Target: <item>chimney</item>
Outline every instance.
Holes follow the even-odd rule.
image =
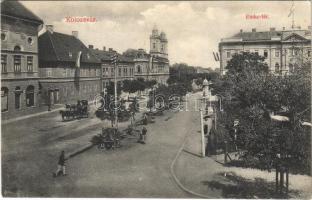
[[[256,28],[252,28],[252,32],[256,32]]]
[[[46,31],[50,31],[48,32],[53,33],[53,25],[46,25]]]
[[[270,32],[274,32],[275,31],[275,27],[271,27],[270,30]]]
[[[106,51],[106,47],[104,45],[103,47],[103,51]]]
[[[78,31],[72,31],[72,35],[76,38],[78,39]]]
[[[285,31],[285,27],[283,27],[283,31]]]
[[[296,27],[300,30],[301,28],[301,26]]]
[[[93,45],[89,45],[89,49],[93,49],[95,47]]]
[[[113,48],[109,48],[109,52],[112,52],[113,50]]]
[[[243,29],[240,29],[240,33],[244,32],[243,31]]]

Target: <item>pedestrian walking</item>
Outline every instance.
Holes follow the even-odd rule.
[[[142,143],[145,144],[147,132],[147,130],[144,126],[142,129]]]
[[[143,125],[147,125],[148,119],[147,120],[147,115],[148,114],[144,113],[143,118]]]
[[[59,159],[57,169],[55,173],[52,175],[55,177],[59,176],[62,171],[63,176],[66,176],[67,175],[65,169],[65,151],[62,151],[60,156]]]

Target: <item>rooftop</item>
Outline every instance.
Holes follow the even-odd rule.
[[[79,51],[83,52],[81,53],[81,62],[88,63],[101,63],[93,54],[79,39],[74,36],[56,32],[51,33],[50,31],[46,31],[44,34],[40,35],[38,40],[39,46],[38,44],[39,52],[39,59],[45,61],[57,61],[76,62],[77,56]]]
[[[309,40],[311,39],[311,30],[295,29],[297,30],[275,30],[275,28],[272,28],[268,31],[256,31],[256,29],[254,29],[250,32],[245,32],[242,30],[238,33],[237,33],[230,37],[221,39],[222,42],[230,42],[247,41],[245,42],[252,41],[266,41],[283,40],[294,34],[304,39]]]
[[[43,21],[37,16],[19,2],[18,1],[14,1],[4,0],[5,1],[1,2],[1,15],[5,15],[19,18],[24,19],[30,20],[40,24],[43,24]]]

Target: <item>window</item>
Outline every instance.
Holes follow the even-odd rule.
[[[141,68],[141,66],[139,64],[137,67],[137,73],[140,74],[142,73]]]
[[[114,68],[111,68],[111,76],[114,76]]]
[[[275,71],[277,74],[280,70],[279,63],[276,63],[275,66]]]
[[[5,55],[1,54],[1,64],[2,68],[1,69],[1,73],[7,73],[7,55]]]
[[[124,76],[127,76],[127,68],[125,66],[124,71]]]
[[[267,58],[268,56],[268,51],[266,50],[264,50],[264,57]]]
[[[279,51],[277,50],[275,50],[275,57],[279,57]]]
[[[72,58],[72,52],[69,52],[69,57]]]
[[[255,50],[255,54],[258,55],[259,55],[259,51],[257,50]]]
[[[156,49],[156,43],[153,43],[153,49]]]
[[[121,76],[121,68],[118,68],[118,76]]]
[[[19,55],[14,55],[14,72],[17,73],[21,72],[21,56]]]
[[[9,91],[7,87],[2,87],[1,90],[1,111],[3,112],[8,111],[8,93]]]
[[[231,52],[229,51],[227,51],[227,58],[230,58],[231,56]]]
[[[14,51],[19,52],[21,51],[21,47],[19,46],[15,46],[14,49]]]
[[[1,33],[1,41],[5,41],[7,38],[7,34],[5,33]]]
[[[31,56],[27,56],[27,72],[33,72],[33,57]]]
[[[293,64],[290,63],[289,66],[289,72],[292,72],[290,73],[294,72],[294,69]]]
[[[67,77],[67,73],[66,68],[63,68],[63,77]]]
[[[31,85],[27,87],[26,90],[26,106],[29,107],[34,106],[34,86]]]
[[[47,77],[52,77],[52,69],[47,69]]]
[[[312,51],[308,50],[308,57],[311,57],[311,52]]]
[[[20,103],[21,101],[20,100],[22,91],[21,90],[19,86],[16,87],[14,93],[15,91],[15,109],[20,109]]]
[[[27,40],[28,44],[32,45],[33,43],[33,39],[30,37],[29,36]]]

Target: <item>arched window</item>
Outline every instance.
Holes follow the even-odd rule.
[[[19,52],[21,51],[21,47],[17,45],[17,46],[14,47],[14,51]]]
[[[34,92],[34,86],[31,85],[27,87],[26,90],[26,106],[29,107],[34,106],[34,97],[35,99]]]
[[[294,69],[293,64],[290,63],[289,66],[289,72],[292,73],[294,72]]]
[[[15,109],[20,109],[21,99],[21,95],[22,91],[20,87],[18,86],[16,87],[14,93],[15,91]]]
[[[1,111],[3,112],[8,111],[8,93],[9,91],[7,87],[2,87],[1,90]]]
[[[277,74],[280,70],[280,68],[279,63],[276,63],[275,66],[275,71]]]
[[[137,68],[137,73],[140,74],[142,73],[142,70],[140,65],[138,65]]]

